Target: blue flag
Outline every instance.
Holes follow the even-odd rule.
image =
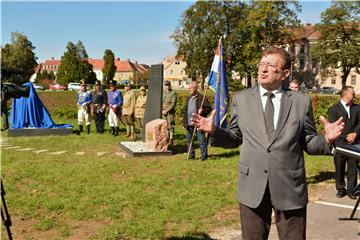
[[[217,48],[215,56],[213,61],[208,83],[210,88],[215,92],[214,103],[214,108],[216,111],[214,122],[214,125],[222,128],[226,128],[226,115],[228,110],[229,100],[229,94],[227,81],[226,77],[225,64],[223,60],[223,54],[222,45],[220,40]]]

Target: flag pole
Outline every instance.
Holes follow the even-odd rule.
[[[187,160],[189,159],[191,148],[192,148],[193,142],[195,136],[196,130],[197,132],[197,127],[195,127],[193,131],[191,140],[189,148],[187,154]],[[205,89],[202,101],[200,107],[201,110],[203,107],[203,106],[206,96],[208,88],[209,87],[207,83],[205,86]],[[220,46],[222,39],[222,35],[219,40],[218,46],[219,44]]]

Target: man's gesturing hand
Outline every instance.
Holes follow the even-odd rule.
[[[332,123],[329,123],[327,119],[325,117],[321,116],[320,115],[320,119],[322,123],[324,126],[324,135],[328,144],[331,144],[334,140],[340,136],[344,127],[344,125],[343,118],[341,117],[336,121]]]
[[[211,135],[215,132],[214,121],[215,114],[216,110],[213,110],[211,114],[208,118],[203,117],[198,114],[193,113],[192,116],[192,120],[191,118],[192,123],[197,129],[208,133]]]

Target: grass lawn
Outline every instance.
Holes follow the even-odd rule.
[[[126,140],[124,136],[114,137],[108,132],[102,135],[94,133],[94,124],[90,134],[62,136],[7,138],[6,132],[2,132],[2,140],[14,146],[35,149],[31,151],[23,151],[1,148],[2,176],[5,186],[8,208],[13,220],[14,239],[208,239],[207,234],[213,229],[226,226],[237,226],[239,217],[236,190],[238,150],[209,149],[210,157],[208,161],[186,161],[184,131],[180,128],[176,129],[175,155],[168,157],[134,158],[119,156],[115,153],[121,151],[117,143]],[[333,170],[332,157],[306,156],[308,182],[312,184],[331,179]],[[61,155],[52,155],[47,152],[37,154],[32,151],[46,149],[50,151],[68,151]],[[68,120],[56,120],[57,123],[72,123]],[[108,152],[98,158],[97,152]],[[82,151],[86,153],[81,156],[74,154]],[[2,236],[7,235],[3,228]]]

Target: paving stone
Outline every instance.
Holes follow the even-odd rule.
[[[100,157],[98,156],[102,156],[108,153],[109,152],[97,152],[97,156]]]
[[[85,152],[76,152],[75,155],[81,156],[85,154]]]
[[[55,151],[57,152],[52,152],[48,154],[55,155],[60,155],[65,153],[68,151]]]
[[[18,149],[22,147],[20,146],[12,146],[8,147],[5,147],[5,149]]]
[[[25,148],[21,149],[16,149],[16,151],[29,151],[35,149],[33,148]]]
[[[38,154],[41,153],[49,151],[50,150],[44,149],[39,150],[33,151],[33,152]]]

